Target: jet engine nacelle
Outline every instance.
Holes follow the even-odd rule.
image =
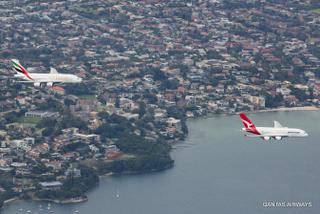
[[[269,136],[264,136],[263,139],[267,141],[271,139],[270,138]]]
[[[36,87],[40,87],[41,85],[41,83],[39,82],[35,82],[34,85]]]
[[[281,140],[283,138],[280,136],[276,136],[275,139],[277,140]]]
[[[53,82],[48,82],[45,84],[49,87],[52,87],[53,86]]]

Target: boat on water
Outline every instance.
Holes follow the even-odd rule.
[[[121,197],[120,196],[119,190],[117,188],[116,197],[117,198]]]

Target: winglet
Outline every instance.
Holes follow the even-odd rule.
[[[25,75],[28,79],[33,80],[30,76],[26,69],[21,65],[17,59],[12,59],[10,62],[16,72],[20,73]]]

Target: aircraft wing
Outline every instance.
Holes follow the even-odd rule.
[[[282,134],[275,134],[277,135],[273,134],[267,135],[269,134],[265,135],[256,135],[248,134],[250,135],[245,134],[245,136],[250,137],[256,138],[269,137],[288,137],[287,133],[286,135]]]
[[[35,83],[32,81],[15,81],[13,82],[20,83]]]

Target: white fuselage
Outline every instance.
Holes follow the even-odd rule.
[[[29,79],[26,75],[20,74],[16,74],[15,77],[19,78],[25,81],[37,83],[78,83],[82,82],[82,78],[77,77],[76,75],[70,74],[52,73],[29,73]]]
[[[256,134],[256,136],[267,137],[275,138],[276,137],[282,138],[285,137],[306,137],[309,135],[304,130],[300,129],[284,127],[256,127],[257,131],[261,134],[260,135]],[[243,131],[245,131],[249,133],[245,128],[243,128]]]

